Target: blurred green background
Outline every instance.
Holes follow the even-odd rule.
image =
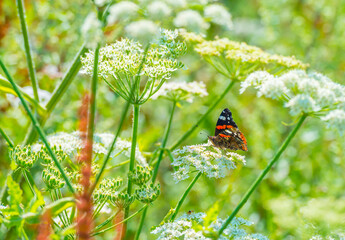
[[[345,143],[344,138],[326,129],[319,120],[309,118],[278,163],[238,215],[255,222],[252,230],[266,235],[273,239],[308,239],[314,235],[335,235],[345,227]],[[318,1],[314,0],[233,0],[222,2],[232,15],[233,29],[228,31],[212,26],[206,33],[211,40],[216,35],[258,46],[269,52],[290,56],[295,55],[298,59],[310,64],[310,69],[320,72],[337,82],[345,84],[345,40],[345,0]],[[223,204],[221,217],[227,217],[260,172],[267,164],[288,132],[294,120],[279,103],[256,97],[254,90],[239,96],[237,84],[221,103],[184,144],[194,144],[207,142],[207,134],[213,134],[216,120],[224,107],[230,108],[238,125],[247,138],[249,150],[246,154],[247,165],[224,179],[214,181],[204,178],[200,180],[190,194],[183,210],[205,211],[220,198]],[[83,42],[80,29],[85,18],[94,8],[89,1],[41,1],[25,1],[27,18],[40,88],[52,93]],[[184,60],[189,69],[178,74],[173,78],[206,82],[209,94],[207,98],[197,100],[190,104],[184,104],[176,110],[168,146],[181,136],[196,121],[229,82],[190,49]],[[5,0],[0,2],[0,53],[16,82],[22,87],[30,85],[18,17],[13,1]],[[78,110],[83,92],[88,88],[90,80],[87,76],[78,75],[51,115],[44,128],[48,135],[59,131],[72,132],[78,128]],[[149,101],[141,108],[139,146],[143,152],[153,151],[161,140],[171,107],[168,101]],[[149,226],[158,225],[170,207],[174,206],[188,184],[189,180],[176,184],[172,181],[170,161],[164,159],[159,177],[163,192],[148,213],[146,228],[141,238],[153,238],[149,234]],[[0,126],[18,145],[23,141],[30,122],[23,109],[16,100],[0,92]],[[96,132],[114,132],[118,125],[123,103],[104,83],[100,81],[97,99]],[[10,167],[6,142],[0,138],[0,183],[2,186]],[[130,117],[125,124],[122,138],[130,138],[132,121]],[[114,29],[109,28],[106,33],[106,42],[115,42]],[[136,218],[129,227],[135,229]],[[165,27],[169,28],[170,21],[166,20]]]

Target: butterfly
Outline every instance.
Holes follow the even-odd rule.
[[[239,129],[232,117],[231,111],[226,107],[221,113],[218,119],[215,130],[215,136],[210,136],[208,137],[215,147],[223,149],[237,150],[248,151],[246,139],[243,134]]]

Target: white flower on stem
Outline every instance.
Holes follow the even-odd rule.
[[[86,47],[91,49],[95,49],[96,48],[98,43],[100,43],[103,39],[102,23],[99,21],[95,13],[90,13],[86,18],[84,23],[81,28],[81,32],[84,39],[86,43]]]
[[[231,14],[229,12],[224,6],[217,4],[213,4],[208,6],[204,9],[204,17],[209,18],[210,18],[210,21],[214,23],[224,27],[227,29],[232,29],[233,25],[231,18]]]
[[[218,218],[214,221],[208,226],[204,226],[205,222],[206,213],[191,213],[189,214],[184,214],[172,222],[165,222],[164,224],[157,227],[150,233],[160,236],[156,239],[161,240],[185,239],[192,240],[211,240],[212,238],[205,236],[203,230],[210,232],[216,233],[220,228],[224,220]],[[237,240],[268,240],[268,238],[260,234],[249,234],[242,228],[254,224],[242,218],[234,218],[219,238],[219,239],[224,240],[228,240],[232,239]]]
[[[188,30],[199,33],[202,32],[209,27],[209,24],[205,22],[202,16],[201,16],[199,12],[192,10],[184,10],[186,11],[179,12],[175,19],[174,20],[174,25],[177,27],[182,27],[187,29]]]
[[[202,82],[198,82],[194,81],[189,83],[185,82],[169,82],[164,83],[162,87],[152,96],[153,101],[154,100],[158,98],[164,98],[169,100],[178,102],[179,101],[186,101],[190,103],[193,102],[194,98],[197,97],[204,97],[208,95],[205,84]]]
[[[109,16],[107,17],[107,21],[109,25],[122,21],[128,21],[132,19],[137,15],[139,8],[136,4],[130,1],[122,1],[120,2],[115,4],[110,7],[109,12]]]
[[[330,128],[336,129],[342,137],[345,133],[345,110],[341,109],[337,109],[329,112],[326,116],[322,117],[321,118],[322,121],[326,122],[327,126]]]
[[[159,34],[159,29],[157,25],[153,22],[149,20],[138,20],[140,21],[133,22],[128,25],[125,28],[126,35],[137,40],[142,43],[147,43],[151,41],[156,38]]]
[[[84,147],[83,142],[80,136],[80,132],[77,131],[72,133],[67,133],[61,132],[48,136],[47,139],[50,146],[55,146],[60,148],[65,153],[71,156],[77,156],[78,152]],[[103,133],[99,134],[95,133],[94,135],[93,152],[99,154],[107,154],[109,148],[114,138],[114,135],[109,133]],[[123,153],[126,157],[130,157],[131,147],[131,142],[118,138],[111,156],[113,157]],[[136,151],[136,159],[141,166],[147,166],[147,162],[137,146]],[[40,143],[35,144],[31,147],[35,151],[39,151],[44,145]]]
[[[244,157],[236,153],[220,149],[215,147],[212,144],[208,143],[206,144],[185,146],[181,149],[178,149],[173,152],[174,160],[172,165],[178,169],[173,173],[174,180],[177,182],[189,178],[190,173],[198,171],[210,178],[223,178],[229,170],[236,168],[238,163],[246,164]]]
[[[161,1],[155,1],[151,3],[147,6],[148,16],[150,19],[159,20],[166,18],[170,16],[172,12],[172,9],[165,3]]]
[[[95,5],[98,7],[102,7],[106,5],[109,1],[110,0],[94,0]]]

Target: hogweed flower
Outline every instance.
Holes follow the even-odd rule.
[[[153,101],[154,100],[158,98],[163,98],[175,102],[186,101],[190,103],[193,102],[194,98],[197,97],[204,97],[208,95],[205,84],[202,82],[198,82],[195,81],[191,82],[170,82],[164,83],[162,87],[152,96]]]
[[[111,196],[110,201],[113,205],[122,210],[126,208],[134,202],[135,198],[135,196],[130,196],[126,193],[116,193]]]
[[[166,18],[170,16],[172,12],[172,10],[165,2],[159,1],[154,1],[148,5],[147,9],[148,13],[148,17],[154,20],[160,20]]]
[[[102,23],[97,17],[95,13],[90,13],[86,18],[84,23],[81,28],[81,32],[86,43],[86,47],[91,49],[95,49],[99,43],[103,42],[103,32],[102,28],[103,24]]]
[[[109,9],[109,16],[107,17],[107,21],[109,25],[119,22],[128,22],[128,21],[133,19],[137,16],[139,8],[139,6],[134,3],[130,1],[122,1],[112,5]]]
[[[42,160],[43,164],[49,164],[53,163],[53,161],[46,147],[44,146],[37,152],[38,158],[38,159]],[[59,162],[63,162],[68,156],[62,149],[60,145],[59,146],[55,145],[50,148],[53,150],[53,151]]]
[[[140,20],[131,23],[125,27],[125,32],[128,37],[136,40],[144,44],[146,44],[150,42],[154,39],[159,35],[159,28],[153,21],[147,20]]]
[[[160,240],[170,240],[183,238],[184,239],[188,239],[208,240],[215,239],[208,236],[213,234],[211,233],[216,233],[219,228],[221,227],[222,219],[218,218],[211,222],[205,221],[206,215],[205,213],[189,213],[183,215],[177,219],[173,221],[169,221],[155,228],[151,233],[157,235],[159,235],[157,239]],[[242,228],[254,224],[242,218],[235,218],[227,228],[224,232],[218,239],[224,240],[228,239],[245,240],[245,239],[252,240],[268,240],[268,238],[260,234],[249,234]]]
[[[273,73],[278,73],[287,70],[297,68],[302,69],[306,69],[308,66],[295,58],[294,56],[288,57],[270,54],[257,47],[248,45],[245,43],[232,41],[226,38],[216,39],[212,41],[204,41],[196,45],[195,50],[220,73],[232,79],[241,80],[250,73],[257,70],[264,69]]]
[[[42,177],[43,181],[47,187],[48,190],[60,189],[64,187],[65,183],[65,182],[62,177],[60,172],[54,164],[53,163],[48,165],[47,165],[43,171],[42,172]]]
[[[79,131],[71,133],[59,132],[48,136],[47,139],[50,145],[54,150],[55,148],[58,159],[65,160],[65,153],[71,159],[78,154],[78,152],[83,148],[83,143]],[[109,133],[94,133],[94,141],[92,150],[96,154],[107,154],[109,148],[113,140],[114,135]],[[130,157],[131,146],[131,142],[118,138],[115,146],[111,156],[112,157],[122,154],[127,157]],[[39,152],[39,156],[49,161],[49,158],[45,158],[45,149],[42,143],[38,143],[32,146],[33,151]],[[147,166],[147,161],[137,146],[136,151],[136,159],[141,166]]]
[[[119,193],[118,192],[118,191],[122,185],[123,181],[121,178],[113,179],[103,179],[96,190],[94,191],[93,196],[95,204],[97,202],[107,201],[111,199],[111,197]]]
[[[321,117],[322,121],[326,122],[329,127],[334,127],[341,134],[345,134],[345,86],[339,84],[334,82],[322,74],[316,73],[307,73],[302,70],[292,70],[279,76],[273,76],[273,75],[263,71],[258,71],[251,74],[241,84],[240,93],[243,93],[248,87],[253,86],[257,91],[257,97],[264,96],[268,98],[275,99],[282,101],[285,107],[289,108],[291,115],[296,115],[305,114],[316,117]]]
[[[183,29],[179,29],[179,33],[183,40],[187,42],[188,43],[193,44],[197,44],[202,42],[205,41],[204,37],[205,37],[204,35],[193,33],[195,32],[189,32],[185,29],[181,28]]]
[[[182,149],[178,149],[173,152],[174,160],[172,165],[178,169],[173,173],[174,180],[177,182],[189,178],[190,173],[197,171],[202,173],[210,178],[221,178],[225,177],[227,171],[231,170],[236,168],[238,163],[245,164],[244,156],[242,156],[236,153],[220,149],[215,147],[212,144],[208,143],[206,144],[186,146],[185,145]]]
[[[178,33],[173,31],[162,30],[159,38],[152,42],[147,52],[142,47],[141,43],[128,39],[124,39],[117,41],[113,44],[104,47],[100,49],[99,64],[99,76],[109,85],[112,90],[124,99],[134,104],[142,104],[148,100],[162,85],[167,79],[171,78],[173,72],[184,67],[183,63],[177,60],[178,57],[185,54],[186,50],[185,44],[176,40]],[[93,70],[94,52],[90,51],[81,59],[83,66],[83,71],[87,74],[92,74]]]
[[[143,203],[147,203],[145,204],[151,203],[157,199],[160,193],[160,184],[157,184],[155,185],[151,183],[150,185],[144,185],[142,186],[138,189],[136,189],[134,194],[137,200],[138,200]]]
[[[17,146],[13,149],[10,150],[10,155],[12,159],[18,168],[23,169],[27,169],[31,168],[36,161],[38,157],[38,154],[34,151],[32,150],[30,145],[26,146]]]
[[[229,12],[224,6],[217,4],[213,4],[208,6],[204,9],[204,17],[209,18],[211,22],[212,22],[221,26],[229,30],[232,29],[233,25],[231,18],[231,14]]]
[[[129,174],[129,178],[131,178],[132,182],[137,185],[140,186],[142,186],[149,181],[152,177],[152,172],[153,172],[151,167],[143,167],[139,165],[137,165],[135,170],[130,172]]]
[[[200,33],[204,32],[205,30],[209,28],[209,25],[202,17],[199,12],[192,10],[186,10],[178,13],[174,20],[174,25],[177,27],[181,27],[193,32]]]

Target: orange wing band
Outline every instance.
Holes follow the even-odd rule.
[[[220,134],[218,135],[221,137],[232,137],[230,135]]]

